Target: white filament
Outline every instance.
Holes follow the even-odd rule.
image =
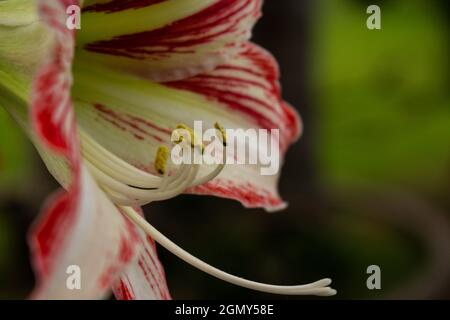
[[[329,296],[337,294],[335,290],[327,286],[331,283],[331,279],[323,279],[310,284],[289,286],[273,285],[256,282],[232,275],[216,268],[193,256],[178,246],[166,237],[150,224],[132,208],[128,207],[121,207],[123,213],[127,215],[131,220],[141,228],[157,242],[169,251],[187,263],[200,270],[212,276],[235,285],[262,292],[284,295],[306,295]]]
[[[81,139],[83,155],[87,160],[107,174],[116,179],[126,184],[139,186],[141,188],[157,188],[161,182],[161,177],[156,176],[147,172],[138,169],[115,155],[106,149],[81,130],[79,130]]]

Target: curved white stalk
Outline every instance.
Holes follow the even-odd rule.
[[[184,261],[196,268],[212,276],[235,285],[262,292],[284,295],[306,295],[329,296],[336,294],[336,290],[328,287],[331,282],[331,279],[323,279],[310,284],[289,286],[273,285],[252,281],[227,273],[216,268],[193,256],[178,246],[166,237],[150,224],[138,213],[133,208],[127,207],[121,207],[122,212],[131,220],[141,228],[157,242],[169,251]]]
[[[217,177],[223,170],[225,166],[225,163],[221,164],[219,164],[213,171],[205,176],[198,179],[193,182],[190,186],[190,187],[194,187],[200,185],[201,185],[210,181]]]
[[[214,179],[222,172],[226,165],[227,161],[227,139],[225,131],[218,123],[217,124],[216,122],[215,127],[217,131],[221,136],[221,140],[223,145],[222,156],[222,163],[218,165],[217,166],[212,172],[203,177],[196,180],[191,186],[192,187],[198,186],[208,182]]]
[[[158,189],[150,190],[139,189],[122,183],[116,180],[99,169],[88,161],[86,163],[88,167],[101,186],[125,197],[125,199],[135,200],[134,204],[141,203],[147,204],[153,201],[160,201],[172,198],[180,194],[191,184],[198,172],[198,166],[196,165],[189,166],[177,179],[172,182],[163,190]],[[123,204],[120,201],[118,204]]]
[[[112,177],[123,183],[130,185],[134,185],[141,188],[156,188],[160,186],[162,178],[139,169],[131,165],[127,162],[118,157],[99,144],[80,128],[80,138],[82,146],[83,156],[87,159],[94,165]]]

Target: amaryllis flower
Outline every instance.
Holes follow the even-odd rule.
[[[259,173],[260,165],[205,166],[184,164],[167,168],[167,151],[171,144],[171,135],[180,123],[189,125],[198,119],[211,128],[215,125],[223,135],[223,128],[280,128],[280,148],[282,154],[300,134],[300,123],[295,111],[281,99],[277,64],[269,53],[249,42],[251,29],[261,14],[262,0],[87,0],[82,3],[77,0],[2,0],[0,4],[0,105],[7,109],[28,134],[51,173],[64,188],[48,200],[29,237],[38,284],[31,297],[42,299],[104,298],[112,290],[119,299],[170,299],[163,269],[157,257],[155,241],[185,261],[205,272],[231,283],[252,289],[279,294],[301,294],[330,295],[336,292],[329,288],[329,278],[304,286],[274,286],[249,281],[223,272],[190,255],[161,234],[143,218],[140,207],[151,202],[169,199],[183,192],[224,197],[238,200],[248,207],[263,207],[270,211],[285,207],[277,192],[277,176],[264,176]],[[67,285],[68,268],[74,265],[81,269],[81,289],[72,291]],[[81,29],[76,32],[66,26],[73,5],[82,6]]]

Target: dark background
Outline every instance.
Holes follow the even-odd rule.
[[[306,128],[303,137],[288,153],[280,182],[280,192],[290,205],[285,211],[272,214],[259,210],[249,210],[232,201],[210,197],[182,196],[166,202],[152,204],[146,208],[147,218],[166,235],[191,253],[224,270],[253,280],[278,284],[306,283],[330,276],[340,298],[450,298],[450,117],[448,49],[448,1],[403,0],[377,1],[337,0],[265,0],[264,16],[254,31],[254,41],[271,51],[280,63],[284,97],[300,111]],[[29,143],[0,110],[0,230],[0,298],[24,298],[33,286],[33,275],[29,265],[25,234],[46,196],[56,187]],[[174,298],[270,298],[274,297],[233,286],[197,271],[161,248],[160,257],[166,269],[168,283]],[[377,3],[382,9],[382,31],[371,31],[366,28],[366,7]],[[366,267],[374,264],[381,267],[382,290],[369,291],[366,286]]]

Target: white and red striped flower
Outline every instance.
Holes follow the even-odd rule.
[[[163,269],[157,257],[154,239],[182,259],[208,273],[229,282],[253,289],[280,294],[306,294],[327,295],[334,294],[326,279],[308,285],[284,287],[261,284],[235,277],[210,266],[185,252],[167,239],[143,219],[139,206],[150,202],[170,198],[186,190],[190,193],[213,195],[238,200],[248,207],[263,207],[269,210],[281,209],[284,205],[277,192],[277,176],[261,176],[258,165],[225,166],[222,171],[194,165],[184,165],[173,174],[160,176],[153,169],[158,147],[170,144],[170,134],[177,124],[200,120],[212,126],[217,120],[226,128],[280,128],[280,146],[283,154],[300,133],[300,123],[296,112],[281,99],[277,64],[269,53],[249,42],[252,27],[261,14],[262,0],[88,0],[81,3],[77,0],[9,0],[0,2],[0,102],[26,130],[50,171],[65,189],[49,199],[29,236],[38,282],[33,298],[81,299],[105,297],[112,288],[117,298],[125,299],[170,299]],[[76,33],[66,28],[67,8],[71,5],[82,5],[82,28]],[[83,272],[81,290],[68,290],[66,286],[66,268],[77,264]]]

